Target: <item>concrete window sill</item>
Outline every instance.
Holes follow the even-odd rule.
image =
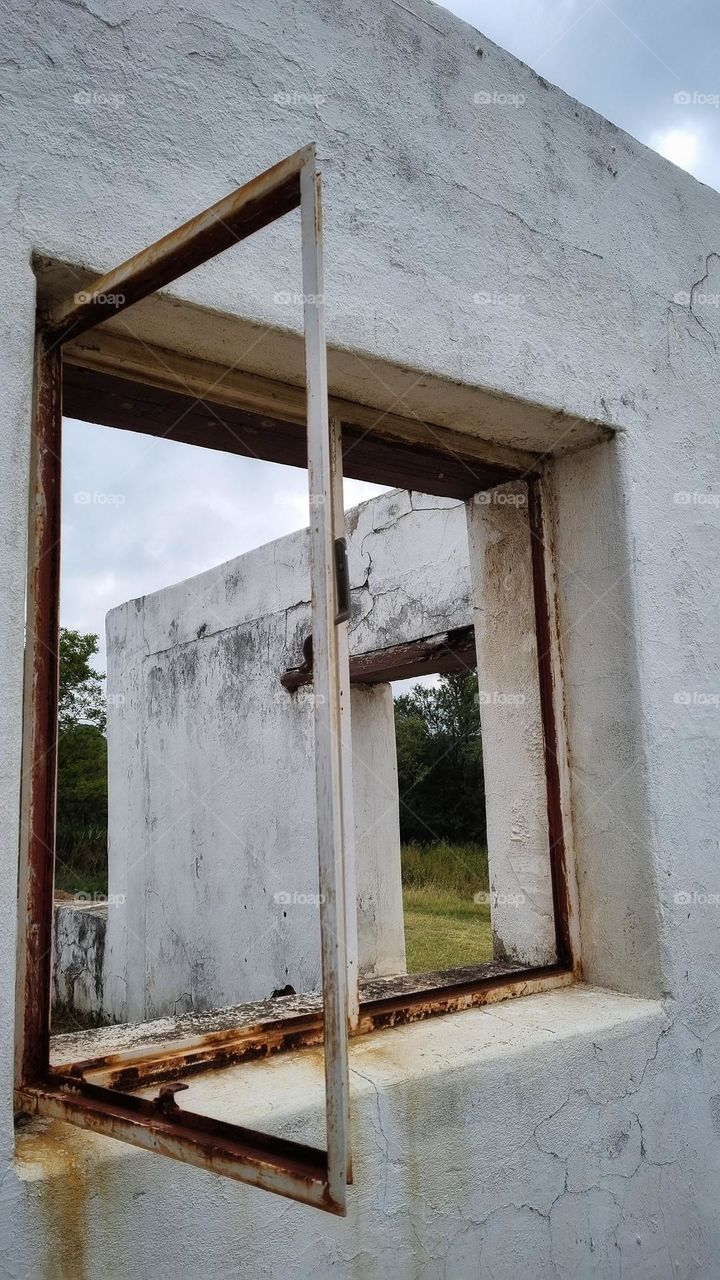
[[[544,1116],[576,1090],[610,1098],[618,1088],[626,1095],[637,1088],[667,1023],[660,1003],[579,985],[377,1032],[351,1040],[350,1062],[356,1182],[363,1195],[392,1157],[392,1145],[407,1146],[409,1126],[422,1125],[426,1137],[436,1129],[445,1132],[449,1107],[457,1106],[474,1140],[470,1162],[502,1159],[502,1149],[532,1131],[535,1114]],[[178,1097],[182,1106],[204,1114],[317,1145],[324,1144],[323,1049],[311,1047],[188,1077],[188,1090]],[[35,1181],[66,1173],[69,1165],[136,1161],[148,1190],[155,1179],[178,1186],[178,1178],[214,1180],[212,1175],[191,1168],[179,1174],[179,1164],[55,1121],[35,1120],[18,1129],[16,1141],[16,1172],[22,1180]],[[496,1131],[498,1114],[507,1116],[501,1141]],[[266,1193],[242,1188],[252,1198]],[[378,1133],[384,1134],[381,1153],[377,1148]],[[138,1092],[153,1094],[157,1085]]]

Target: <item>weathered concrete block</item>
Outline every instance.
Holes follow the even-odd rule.
[[[392,692],[390,684],[356,686],[351,689],[351,712],[353,743],[352,764],[358,923],[359,973],[369,977],[404,973],[406,968],[400,859],[400,837],[398,817],[398,780]]]
[[[110,915],[106,967],[106,1006],[112,1017],[130,1021],[264,998],[287,985],[310,992],[321,985],[313,756],[312,688],[288,692],[279,681],[284,670],[300,663],[309,627],[309,548],[304,530],[141,600],[131,601],[108,614],[109,890],[126,903]],[[470,623],[464,504],[395,490],[347,514],[352,593],[351,650],[361,653]],[[351,694],[360,974],[379,975],[404,971],[398,799],[392,698],[388,686],[355,690]]]
[[[73,1015],[96,1017],[101,1021],[104,1014],[104,959],[108,911],[107,904],[93,903],[57,902],[54,911],[54,955],[52,1001],[54,1019],[72,1022]]]

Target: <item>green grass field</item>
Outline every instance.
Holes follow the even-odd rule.
[[[492,959],[492,940],[489,904],[474,902],[474,894],[488,891],[487,851],[480,845],[438,843],[430,846],[404,845],[402,851],[402,875],[407,967],[408,973],[418,973],[485,962]]]

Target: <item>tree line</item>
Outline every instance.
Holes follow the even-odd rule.
[[[432,687],[417,685],[409,692],[398,695],[394,700],[400,806],[401,843],[472,842],[486,844],[485,798],[477,675],[472,671],[438,676],[438,683]]]
[[[107,880],[107,820],[108,808],[106,706],[103,685],[104,676],[93,668],[90,661],[98,652],[98,636],[61,627],[59,653],[59,685],[57,793],[56,887],[68,890],[105,890]]]

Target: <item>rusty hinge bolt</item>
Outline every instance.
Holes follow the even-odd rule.
[[[156,1107],[165,1115],[169,1115],[180,1110],[174,1096],[176,1092],[186,1090],[190,1087],[185,1083],[167,1082],[162,1084],[158,1093],[157,1097],[153,1100]]]

